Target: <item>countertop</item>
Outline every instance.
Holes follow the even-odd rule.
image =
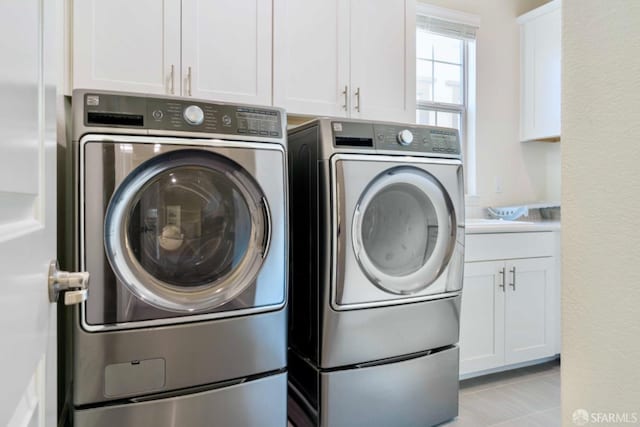
[[[556,220],[538,221],[514,221],[495,219],[481,219],[467,218],[465,221],[465,228],[466,234],[499,233],[533,232],[550,231],[560,231],[561,227],[560,221]]]

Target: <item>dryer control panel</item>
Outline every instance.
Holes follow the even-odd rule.
[[[187,99],[166,98],[120,95],[96,92],[84,94],[84,125],[88,127],[110,127],[143,129],[165,131],[174,131],[228,134],[256,137],[275,138],[283,138],[283,114],[281,110],[263,107],[204,102]]]
[[[457,129],[418,125],[410,125],[390,124],[378,122],[346,121],[333,121],[332,126],[335,146],[359,148],[375,147],[376,151],[405,151],[411,153],[433,153],[439,155],[452,155],[459,156],[461,152],[459,133]]]
[[[409,126],[378,124],[374,124],[375,145],[377,150],[398,150],[416,152],[459,155],[461,151],[458,131],[456,129],[421,126]]]

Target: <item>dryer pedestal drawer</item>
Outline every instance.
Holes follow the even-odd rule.
[[[182,427],[229,426],[239,427],[268,426],[286,426],[287,420],[286,406],[287,374],[283,373],[222,388],[196,393],[155,400],[122,404],[76,411],[73,417],[75,427],[137,427],[141,426],[170,427],[178,425]]]
[[[423,425],[435,425],[458,415],[458,347],[451,348],[429,355],[399,362],[356,369],[342,370],[320,374],[320,424],[324,427],[350,427],[354,426],[385,427],[391,426],[404,427]]]

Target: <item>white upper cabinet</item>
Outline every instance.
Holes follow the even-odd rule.
[[[293,113],[338,116],[346,116],[348,112],[349,58],[348,42],[349,26],[348,18],[349,2],[344,0],[276,0],[274,15],[274,105],[285,107]]]
[[[74,6],[73,51],[73,87],[112,90],[144,92],[158,94],[180,94],[180,83],[179,79],[180,65],[180,0],[84,0],[72,2]]]
[[[411,122],[415,120],[415,0],[275,0],[274,33],[274,103],[294,114],[326,115]]]
[[[73,87],[188,96],[215,100],[246,103],[272,104],[272,0],[84,0],[74,2],[73,73]]]
[[[521,26],[521,90],[520,137],[522,141],[548,139],[559,139],[561,132],[560,126],[561,90],[561,17],[560,0],[555,0],[540,7],[518,18],[518,22]]]
[[[246,103],[271,104],[272,56],[272,0],[182,0],[182,73],[183,95],[206,99]]]
[[[352,117],[380,120],[415,122],[415,102],[416,98],[415,81],[416,60],[415,47],[415,2],[410,0],[351,0],[351,25],[350,29],[351,61],[351,93],[352,97],[351,112]]]

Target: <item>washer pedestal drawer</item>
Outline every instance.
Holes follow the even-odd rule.
[[[74,427],[138,427],[142,426],[165,427],[198,427],[221,426],[248,427],[260,426],[269,427],[284,427],[287,423],[287,373],[282,373],[220,388],[184,395],[173,396],[154,400],[134,402],[95,408],[76,410],[74,414]]]
[[[305,376],[302,371],[291,372],[292,378],[289,397],[289,416],[298,427],[415,427],[436,425],[458,416],[458,394],[459,388],[458,373],[459,347],[453,346],[437,352],[404,360],[370,366],[331,371],[319,371],[310,365]],[[319,381],[318,389],[320,393],[315,403],[315,397],[305,395],[314,388],[316,383],[308,383],[313,376]],[[301,388],[307,389],[306,394]]]

